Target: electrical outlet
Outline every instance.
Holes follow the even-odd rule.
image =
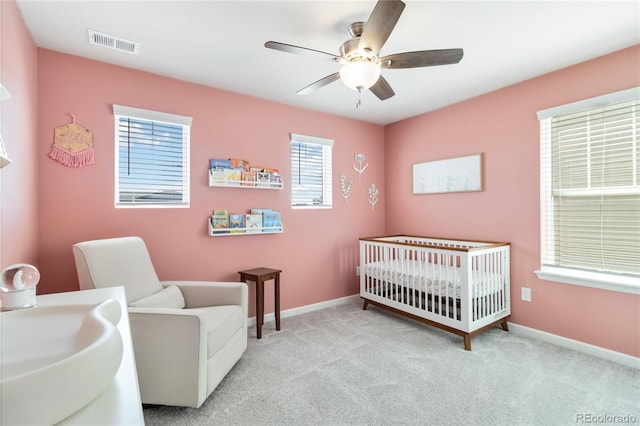
[[[356,276],[360,276],[360,267],[358,266],[356,266]]]
[[[521,287],[521,299],[522,301],[531,302],[532,300],[531,292],[531,288]]]

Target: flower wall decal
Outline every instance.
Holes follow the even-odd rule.
[[[347,203],[349,198],[351,189],[352,187],[352,183],[349,179],[348,183],[346,180],[346,175],[341,173],[340,178],[340,184],[342,195],[345,200],[345,203]]]
[[[369,201],[373,211],[375,205],[378,201],[379,190],[378,189],[374,183],[372,183],[369,188],[368,191],[369,197]]]
[[[360,183],[360,180],[361,174],[363,173],[368,166],[367,162],[363,167],[363,164],[366,159],[365,155],[361,153],[356,153],[354,156],[355,161],[359,164],[358,165],[354,164],[353,167],[356,172],[358,172],[358,179]]]

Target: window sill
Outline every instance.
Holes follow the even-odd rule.
[[[550,267],[543,267],[539,270],[534,271],[539,279],[575,285],[640,295],[640,278],[592,272],[580,271],[569,269]]]
[[[132,203],[134,204],[126,203],[116,203],[115,208],[129,209],[144,208],[148,209],[153,208],[157,209],[160,208],[190,208],[190,205],[187,203],[165,204],[157,203]]]
[[[292,205],[291,208],[295,210],[296,209],[304,210],[305,209],[332,209],[332,205]]]

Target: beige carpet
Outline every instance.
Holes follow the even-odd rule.
[[[281,332],[275,332],[275,323],[269,322],[263,328],[263,339],[255,340],[255,327],[250,328],[248,347],[243,357],[200,409],[168,407],[145,407],[144,414],[146,425],[523,425],[640,424],[640,372],[614,363],[503,331],[497,328],[472,338],[472,352],[464,351],[462,338],[401,317],[371,306],[364,312],[356,301],[345,305],[283,319]]]

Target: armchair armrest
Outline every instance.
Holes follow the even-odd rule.
[[[229,305],[239,305],[242,309],[242,317],[244,334],[246,339],[248,316],[248,287],[246,283],[242,282],[220,282],[198,281],[160,281],[164,288],[175,284],[181,290],[185,302],[185,307],[187,310],[214,306]]]
[[[174,285],[180,289],[185,300],[186,309],[225,305],[238,305],[247,307],[248,303],[248,288],[245,282],[218,282],[196,281],[160,281],[163,287]]]
[[[206,396],[206,381],[201,378],[206,377],[207,367],[207,331],[204,311],[197,309],[186,310],[162,308],[143,308],[129,307],[128,310],[137,369],[141,391],[145,393],[146,403],[178,405],[197,407]],[[171,389],[171,394],[166,396],[167,389]]]

